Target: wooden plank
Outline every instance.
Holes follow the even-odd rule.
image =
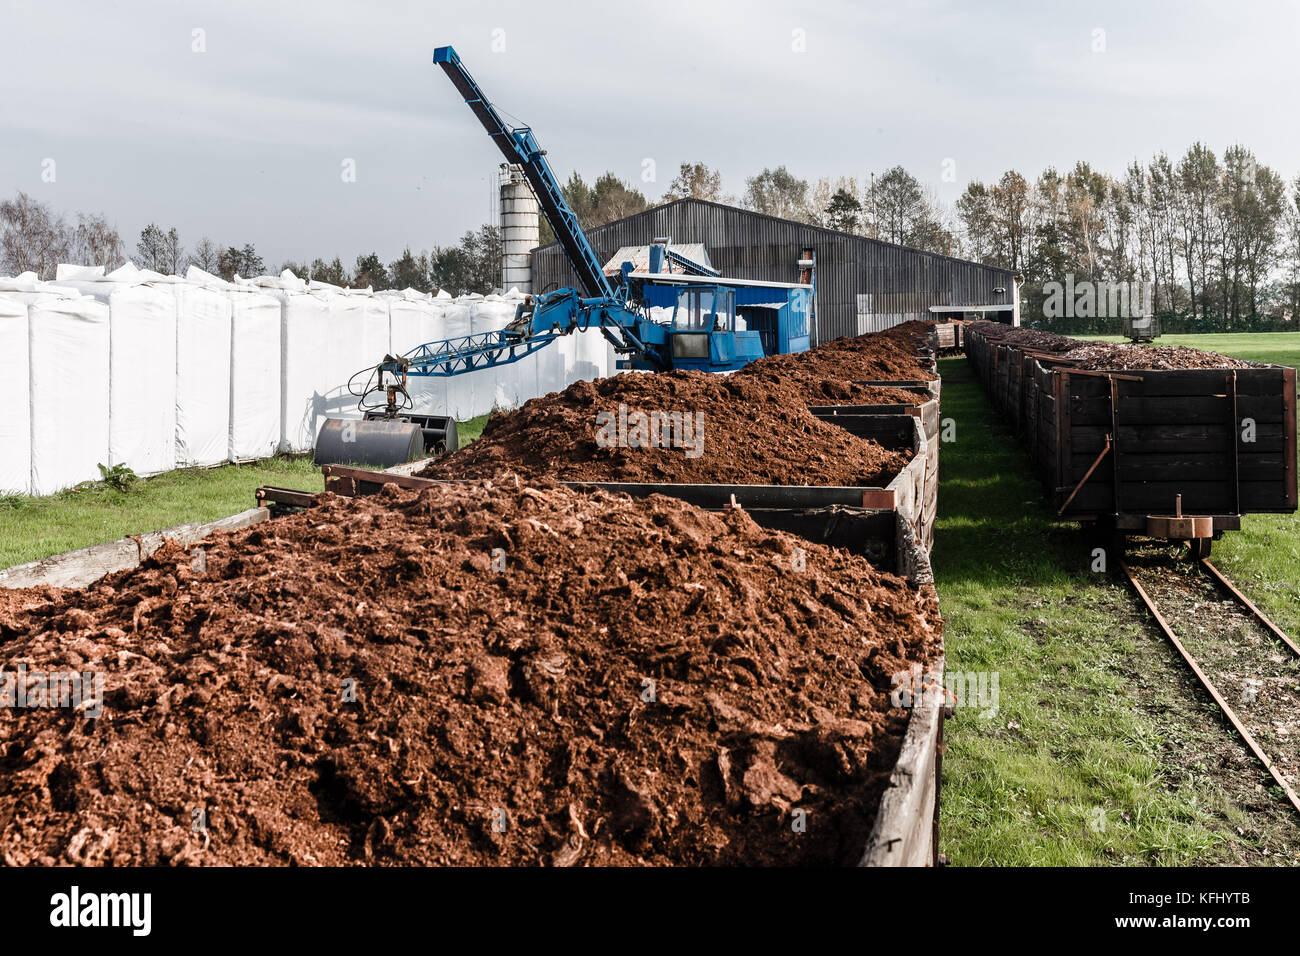
[[[61,554],[0,570],[0,588],[23,588],[45,586],[65,588],[85,586],[109,573],[137,566],[139,562],[139,545],[134,539],[121,539]]]
[[[1118,419],[1120,425],[1184,424],[1218,424],[1224,421],[1228,399],[1224,396],[1175,396],[1151,398],[1125,396],[1120,404]],[[1241,419],[1252,418],[1258,423],[1282,424],[1284,415],[1283,403],[1276,397],[1242,396],[1237,404]],[[1071,419],[1078,425],[1106,425],[1111,419],[1109,399],[1070,397]]]
[[[1136,371],[1128,374],[1140,376],[1142,381],[1132,386],[1133,393],[1148,397],[1226,395],[1226,378],[1231,369],[1200,369],[1196,370],[1164,370]],[[1285,369],[1278,367],[1258,369],[1237,369],[1239,394],[1261,397],[1281,396]]]
[[[1140,455],[1121,451],[1118,457],[1118,472],[1122,482],[1135,481],[1175,483],[1222,482],[1233,483],[1233,458],[1227,454],[1185,455]],[[1239,461],[1239,473],[1242,481],[1276,481],[1283,472],[1283,459],[1280,455]],[[1076,482],[1082,479],[1086,467],[1076,463],[1069,477]]]
[[[1073,469],[1073,457],[1070,443],[1061,438],[1071,434],[1073,416],[1071,403],[1067,398],[1070,386],[1068,373],[1063,373],[1054,377],[1054,391],[1057,414],[1055,433],[1056,437],[1055,458],[1057,463],[1055,471],[1056,477],[1053,484],[1060,485],[1066,483],[1062,477],[1071,473]]]
[[[418,459],[414,461],[401,463],[384,469],[385,473],[414,477],[416,472],[421,470],[436,459],[433,457],[427,457],[422,459]]]
[[[1173,512],[1173,502],[1177,494],[1183,494],[1183,511],[1190,514],[1233,514],[1236,500],[1231,483],[1226,481],[1153,481],[1125,484],[1123,497],[1125,514],[1168,514]],[[1239,483],[1241,512],[1290,513],[1293,509],[1286,500],[1278,481],[1243,481]],[[1065,516],[1091,513],[1113,513],[1113,494],[1110,482],[1095,484],[1090,482],[1080,490]],[[1069,492],[1056,493],[1057,507]]]
[[[838,426],[856,436],[874,441],[886,448],[897,449],[908,447],[911,439],[911,416],[904,412],[893,414],[854,415],[816,415],[819,419]]]
[[[1232,435],[1236,436],[1241,453],[1281,454],[1284,446],[1282,426],[1278,424],[1257,425],[1254,442],[1244,442],[1238,429],[1229,430],[1225,424],[1204,423],[1195,425],[1162,424],[1156,425],[1120,426],[1118,430],[1120,442],[1127,447],[1139,447],[1144,453],[1161,454],[1193,454],[1231,451]],[[1076,425],[1069,435],[1075,454],[1094,454],[1103,447],[1109,427]]]
[[[1284,369],[1283,392],[1283,408],[1284,412],[1283,427],[1285,447],[1284,452],[1287,464],[1284,479],[1283,495],[1293,510],[1298,506],[1297,484],[1297,369]]]
[[[943,692],[937,689],[924,695],[921,705],[912,708],[899,754],[887,788],[882,795],[861,865],[875,867],[928,866],[934,854],[932,823],[938,800],[939,741],[944,705]],[[943,664],[942,658],[929,669],[942,684]]]
[[[1065,370],[1057,373],[1066,377],[1071,398],[1102,398],[1109,402],[1110,392],[1110,384],[1107,378],[1071,374]]]
[[[437,486],[437,481],[386,471],[378,471],[338,465],[324,465],[321,470],[326,479],[335,478],[350,479],[360,483],[381,484],[394,484],[400,487],[411,489],[419,489]]]

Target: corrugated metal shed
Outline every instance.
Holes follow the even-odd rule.
[[[784,282],[797,282],[796,261],[803,247],[813,247],[817,258],[819,341],[868,331],[911,319],[931,318],[931,306],[989,306],[1012,303],[1014,284],[1009,271],[698,199],[681,199],[588,231],[587,235],[598,255],[609,257],[622,246],[641,246],[656,236],[669,235],[685,244],[705,245],[714,267],[729,277]],[[533,289],[539,292],[576,284],[576,279],[558,243],[533,250]]]

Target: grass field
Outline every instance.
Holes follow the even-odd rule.
[[[275,485],[317,491],[323,487],[321,472],[308,457],[279,457],[243,465],[229,465],[207,469],[184,469],[137,481],[128,491],[119,491],[96,481],[48,497],[0,496],[0,568],[135,534],[158,530],[186,522],[214,520],[256,506],[254,491],[261,485]],[[462,445],[477,439],[489,417],[485,415],[459,424],[458,439]]]
[[[1300,864],[1300,825],[1178,657],[1146,620],[1135,597],[1105,574],[1091,571],[1089,548],[1075,527],[1054,520],[1021,446],[997,419],[963,358],[943,360],[943,416],[956,421],[956,441],[941,446],[939,508],[933,561],[945,624],[948,670],[999,673],[998,714],[958,707],[946,730],[940,848],[955,864],[1044,865]],[[1253,516],[1243,531],[1215,545],[1220,565],[1285,626],[1300,631],[1295,582],[1300,581],[1300,526],[1293,516]],[[1290,343],[1242,343],[1235,351],[1270,352],[1274,362]]]

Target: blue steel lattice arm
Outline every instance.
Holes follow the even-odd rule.
[[[507,125],[466,70],[453,47],[446,46],[435,49],[432,62],[441,66],[509,163],[520,165],[540,205],[580,280],[584,291],[590,297],[613,298],[615,293],[604,273],[602,266],[567,202],[542,150],[527,127],[513,128]]]

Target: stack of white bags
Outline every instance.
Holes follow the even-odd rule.
[[[364,386],[367,372],[387,355],[403,355],[423,343],[501,329],[513,319],[522,294],[454,297],[407,291],[375,293],[304,281],[291,272],[229,282],[192,267],[184,278],[138,269],[130,263],[105,275],[103,267],[60,266],[53,282],[39,281],[33,273],[0,279],[0,402],[0,494],[47,494],[100,476],[97,465],[126,465],[139,475],[310,450],[326,417],[360,417],[348,381]],[[614,354],[598,330],[569,335],[517,362],[455,376],[412,376],[407,383],[418,413],[468,419],[496,409],[507,409],[575,382],[614,374]]]

